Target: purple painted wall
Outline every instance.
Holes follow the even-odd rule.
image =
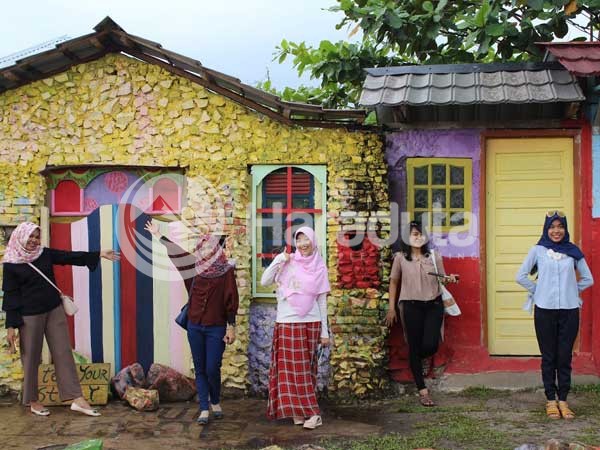
[[[390,201],[397,203],[401,212],[407,210],[406,199],[406,186],[407,182],[406,165],[406,159],[414,157],[456,157],[472,159],[472,188],[471,205],[474,218],[479,218],[480,166],[481,151],[480,146],[480,130],[472,129],[460,129],[458,130],[413,130],[388,134],[386,141],[386,159],[388,166],[388,175],[390,191]],[[433,243],[445,257],[479,257],[480,234],[478,220],[475,220],[469,232],[470,236],[465,233],[458,234],[458,239],[467,245],[453,245],[445,242],[448,234],[437,237]]]

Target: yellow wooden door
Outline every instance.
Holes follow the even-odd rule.
[[[574,208],[573,179],[573,138],[495,138],[486,140],[486,235],[488,342],[490,354],[501,355],[539,355],[532,316],[521,309],[526,297],[526,291],[515,282],[516,274],[528,251],[539,240],[545,215],[548,210],[558,209],[564,211],[572,225]],[[575,238],[571,229],[571,239]]]

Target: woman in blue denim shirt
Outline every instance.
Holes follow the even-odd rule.
[[[566,402],[571,383],[571,364],[573,347],[579,328],[579,309],[582,303],[579,294],[585,289],[593,284],[593,279],[582,252],[576,245],[570,242],[566,217],[561,211],[550,211],[546,216],[542,235],[538,243],[530,250],[517,275],[516,281],[529,292],[525,309],[530,310],[535,304],[534,319],[536,334],[542,358],[541,365],[542,378],[547,399],[546,414],[550,419],[573,419],[575,415]],[[537,274],[537,280],[533,281],[527,276]],[[581,277],[577,282],[576,270]]]

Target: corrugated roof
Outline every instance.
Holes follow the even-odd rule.
[[[198,61],[163,48],[160,44],[127,33],[109,17],[107,17],[94,28],[95,32],[57,44],[52,49],[15,61],[12,65],[0,69],[0,93],[65,71],[75,65],[99,59],[109,53],[125,53],[151,64],[157,65],[172,73],[182,76],[205,87],[210,90],[280,122],[288,124],[300,124],[304,126],[329,127],[345,126],[355,128],[361,125],[366,115],[364,110],[349,109],[343,110],[324,109],[323,106],[283,101],[279,97],[242,83],[239,79],[205,67]]]
[[[588,76],[596,76],[600,75],[600,42],[597,41],[593,42],[583,42],[537,43],[546,49],[565,68],[574,75],[583,77]]]
[[[556,64],[513,64],[488,64],[409,66],[375,69],[367,69],[367,75],[359,103],[366,107],[383,106],[410,105],[414,106],[433,105],[439,106],[453,105],[543,103],[583,101],[585,97],[574,76]]]
[[[19,60],[24,58],[41,52],[55,47],[56,45],[69,39],[69,37],[65,35],[60,37],[53,39],[49,41],[43,42],[36,45],[0,58],[0,68],[9,67],[7,66],[13,65]]]

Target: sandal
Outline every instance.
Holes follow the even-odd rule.
[[[546,404],[546,413],[547,417],[554,420],[559,419],[561,418],[561,414],[559,410],[557,401],[555,400],[549,400]]]
[[[419,400],[421,405],[427,407],[431,407],[436,406],[435,402],[432,399],[428,393],[423,394],[419,393]]]
[[[30,409],[31,413],[32,413],[39,416],[47,416],[51,413],[50,412],[47,408],[43,408],[39,410],[36,409],[32,407],[30,407]]]
[[[570,420],[575,418],[575,414],[569,407],[566,401],[558,401],[558,408],[560,411],[560,413],[564,419],[569,420]]]

